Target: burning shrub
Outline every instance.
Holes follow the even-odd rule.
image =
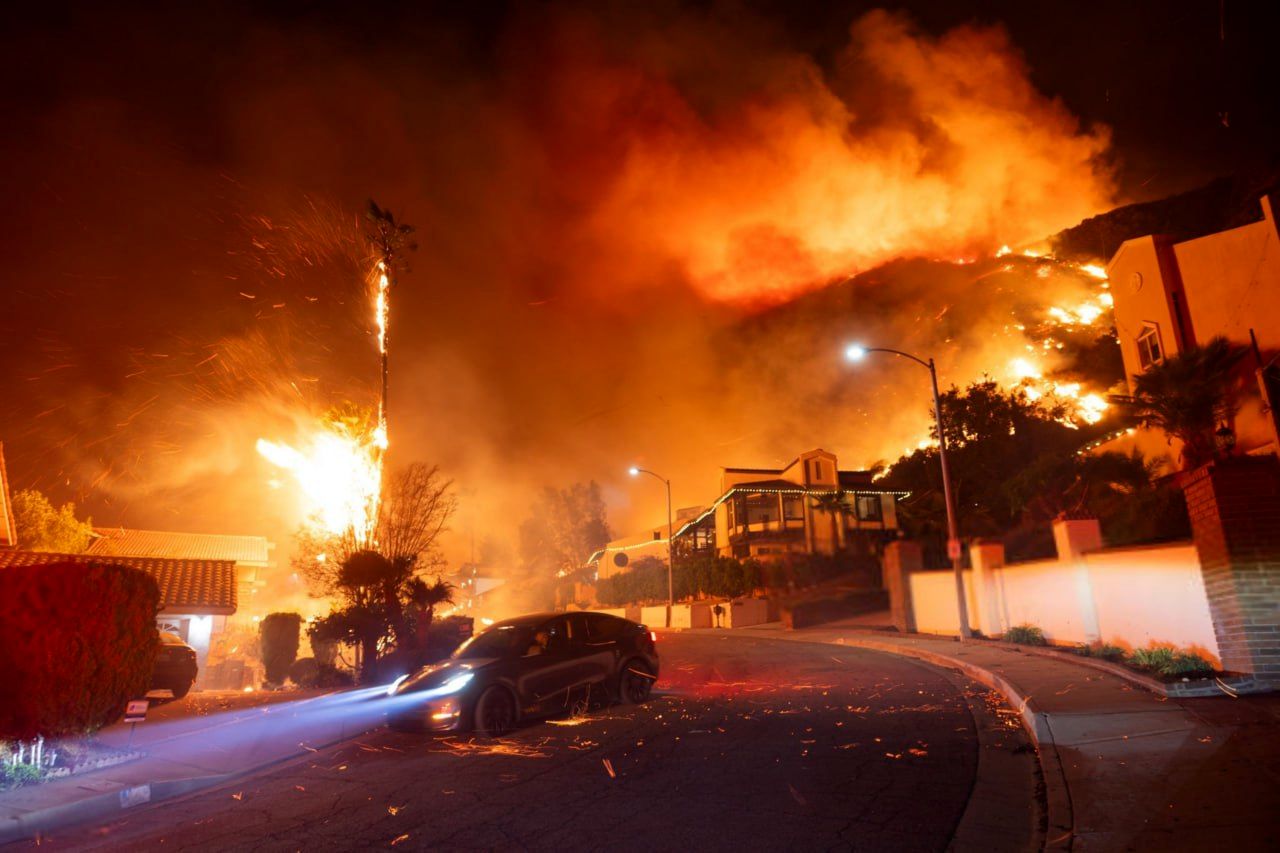
[[[300,641],[301,616],[296,613],[284,613],[279,612],[269,614],[262,620],[259,627],[262,658],[266,674],[266,682],[271,685],[279,685],[283,683],[297,657]]]
[[[10,567],[0,573],[0,738],[27,739],[40,735],[57,736],[87,733],[114,722],[128,700],[146,693],[159,644],[155,620],[160,595],[154,579],[144,571],[120,566],[63,562],[29,567]]]

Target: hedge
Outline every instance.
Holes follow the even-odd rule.
[[[140,570],[115,565],[59,562],[0,570],[0,739],[28,739],[41,735],[50,737],[86,734],[116,721],[129,699],[141,697],[147,692],[159,644],[156,622],[160,594],[152,576]]]
[[[273,612],[264,617],[259,624],[261,655],[265,671],[265,679],[268,684],[278,685],[283,684],[289,673],[290,668],[297,658],[300,642],[300,634],[302,619],[298,613],[290,612]]]
[[[791,554],[767,562],[754,559],[743,560],[705,555],[679,555],[671,580],[675,601],[699,597],[735,598],[763,588],[779,590],[805,588],[835,578],[857,573],[861,584],[874,587],[878,582],[878,565],[873,558],[817,555]],[[665,601],[669,592],[666,562],[646,556],[634,562],[629,570],[596,582],[596,597],[601,606],[618,606],[649,601]]]

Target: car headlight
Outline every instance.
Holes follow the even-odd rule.
[[[432,696],[441,696],[450,695],[456,693],[465,687],[474,677],[474,673],[466,672],[452,677],[436,688],[432,689],[426,692]]]
[[[394,680],[389,686],[386,691],[386,696],[394,696],[397,692],[400,686],[409,678],[409,674],[403,674]]]

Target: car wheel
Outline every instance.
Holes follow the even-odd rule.
[[[619,676],[619,684],[618,695],[621,702],[627,704],[639,704],[647,701],[650,696],[655,677],[646,663],[638,659],[634,659],[625,664]]]
[[[184,698],[190,691],[194,682],[192,681],[174,687],[171,691],[173,696],[173,700],[179,700]]]
[[[500,737],[512,729],[516,722],[516,705],[511,693],[502,687],[493,686],[486,689],[477,702],[475,710],[475,729],[477,733],[491,737]]]

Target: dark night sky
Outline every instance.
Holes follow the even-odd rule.
[[[754,287],[825,281],[934,244],[937,222],[838,235],[864,248],[847,256],[799,244],[787,227],[832,195],[888,184],[850,204],[874,226],[932,211],[917,195],[975,226],[941,234],[949,258],[1012,240],[1026,212],[1053,231],[1097,210],[1079,199],[1055,220],[1056,196],[1077,183],[1110,203],[1148,199],[1263,163],[1280,151],[1270,3],[1155,3],[915,2],[897,6],[921,31],[888,16],[850,31],[875,3],[755,1],[734,3],[28,4],[0,35],[0,69],[8,83],[0,149],[6,163],[0,230],[7,262],[0,286],[0,432],[14,481],[85,502],[101,521],[203,530],[287,524],[253,502],[270,472],[248,449],[256,435],[371,387],[369,340],[354,224],[370,195],[418,224],[423,243],[396,310],[400,330],[393,383],[401,403],[400,445],[444,465],[470,488],[532,487],[556,479],[610,478],[633,459],[688,470],[694,482],[676,502],[704,500],[718,464],[764,464],[818,443],[860,457],[903,445],[819,430],[778,443],[761,437],[758,388],[725,390],[708,341],[738,314],[709,298],[744,270],[779,271]],[[983,112],[1018,143],[981,163],[981,135],[956,148],[938,132],[939,94]],[[740,153],[768,203],[763,223],[725,237],[707,226],[754,200],[715,168]],[[945,60],[958,54],[1011,86],[993,99],[947,77]],[[859,116],[849,154],[824,122],[837,99]],[[895,198],[896,138],[924,164]],[[804,171],[806,152],[834,157],[837,192]],[[909,66],[915,50],[930,59],[912,81],[879,76],[877,62]],[[1110,127],[1109,182],[1085,155],[1101,146],[1094,126]],[[706,237],[731,256],[721,270],[700,254]],[[894,329],[921,312],[906,306],[877,320]],[[887,61],[868,32],[902,36]],[[628,484],[607,481],[609,498],[626,513]],[[639,147],[654,173],[619,167]],[[778,159],[793,172],[777,182],[759,172]],[[975,186],[998,197],[990,205],[964,203]],[[968,36],[948,41],[943,33],[976,24]],[[680,423],[683,444],[663,431]],[[811,148],[787,146],[792,131]]]

